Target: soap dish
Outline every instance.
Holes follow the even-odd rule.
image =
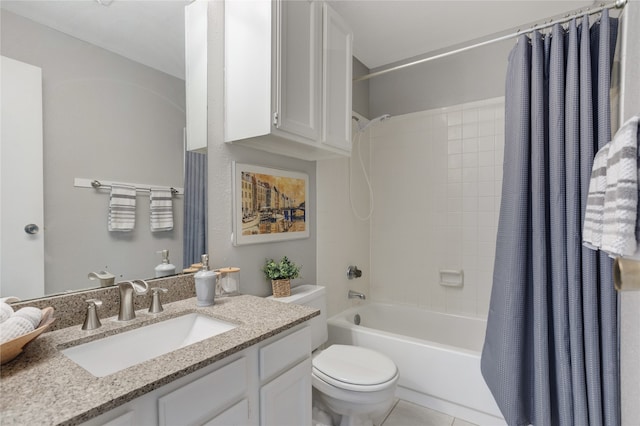
[[[0,364],[4,364],[16,358],[23,350],[26,345],[35,339],[41,334],[48,329],[55,320],[53,317],[54,308],[50,307],[42,309],[42,318],[40,323],[36,329],[31,332],[16,338],[0,344]]]

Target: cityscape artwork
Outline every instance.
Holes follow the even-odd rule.
[[[238,245],[278,241],[301,238],[309,237],[309,225],[306,208],[308,204],[308,185],[309,179],[307,174],[234,162],[233,180],[234,186],[234,243]]]

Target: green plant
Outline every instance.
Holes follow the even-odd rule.
[[[279,280],[294,279],[299,277],[301,267],[292,262],[285,255],[278,263],[272,259],[267,259],[262,269],[266,276],[268,278],[272,280]]]

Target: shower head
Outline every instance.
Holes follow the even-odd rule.
[[[372,119],[365,124],[363,124],[358,120],[357,122],[359,132],[363,132],[369,127],[373,124],[383,121],[392,117],[388,114],[384,114],[382,115]]]

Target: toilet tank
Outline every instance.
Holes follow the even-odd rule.
[[[325,287],[314,285],[304,284],[291,288],[291,296],[275,298],[272,296],[267,297],[276,301],[287,303],[294,303],[320,309],[320,315],[313,318],[309,321],[312,335],[312,349],[316,349],[328,340],[328,335],[326,310],[326,292]]]

